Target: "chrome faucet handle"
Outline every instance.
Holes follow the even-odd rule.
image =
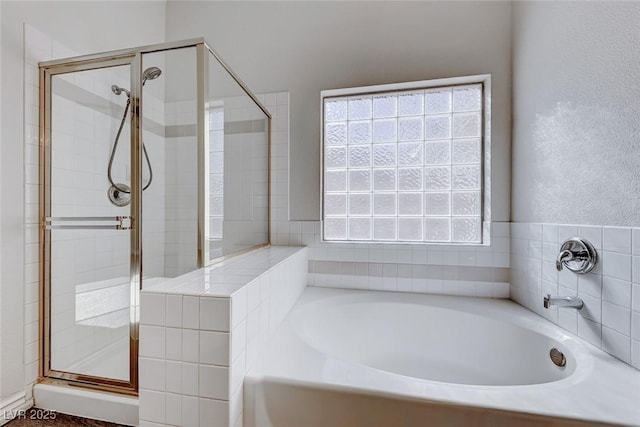
[[[548,293],[544,298],[543,301],[543,305],[545,309],[549,309],[551,305],[551,294]]]
[[[591,243],[583,239],[575,237],[567,240],[563,242],[560,248],[560,252],[556,260],[556,267],[558,271],[562,270],[563,266],[576,273],[581,274],[589,273],[593,269],[597,262],[597,252]]]
[[[569,250],[562,250],[559,254],[556,260],[556,269],[560,272],[563,268],[563,263],[566,262],[573,260],[575,258],[574,253]]]

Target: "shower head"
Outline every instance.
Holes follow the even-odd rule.
[[[112,85],[111,88],[112,92],[116,95],[119,95],[124,92],[127,96],[128,97],[130,96],[130,92],[126,89],[120,87],[116,85]]]
[[[150,67],[143,71],[143,78],[142,83],[143,87],[147,80],[153,80],[158,78],[162,73],[161,69],[157,67]],[[120,87],[116,85],[112,85],[111,88],[112,92],[116,95],[119,95],[124,92],[129,98],[131,93],[127,89]]]
[[[147,80],[153,80],[159,77],[162,73],[161,69],[157,67],[150,67],[145,70],[144,71],[142,76],[143,80],[142,84],[144,85],[145,84]]]

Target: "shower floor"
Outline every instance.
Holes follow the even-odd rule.
[[[129,378],[129,365],[130,361],[129,348],[129,338],[118,340],[118,341],[80,361],[69,366],[65,371],[69,372],[80,373],[86,375],[108,378],[121,379],[125,380]]]
[[[48,427],[53,426],[76,427],[123,427],[123,425],[108,422],[100,421],[63,414],[53,412],[36,408],[31,408],[17,418],[5,425],[8,427]],[[46,416],[55,417],[55,419],[41,419]]]

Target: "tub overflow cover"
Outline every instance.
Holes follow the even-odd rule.
[[[550,357],[554,364],[560,367],[564,367],[566,364],[566,359],[563,353],[556,348],[552,348],[550,351]]]

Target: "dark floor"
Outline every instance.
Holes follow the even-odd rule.
[[[51,411],[36,408],[32,408],[22,413],[18,413],[13,421],[9,422],[5,427],[48,427],[53,426],[76,427],[125,427],[121,425],[108,422],[99,421],[73,416],[58,413]]]

